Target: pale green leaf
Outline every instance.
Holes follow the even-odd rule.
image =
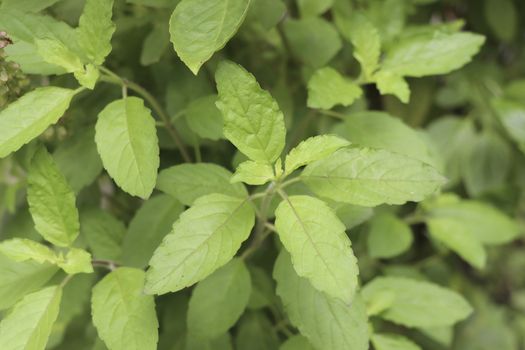
[[[197,99],[193,101],[187,106],[185,114],[186,116],[186,120],[190,129],[201,137],[207,139],[216,140],[224,138],[222,128],[223,130],[223,123],[222,116],[216,105],[217,95],[209,95]]]
[[[76,92],[75,90],[53,87],[41,87],[24,95],[16,101],[8,105],[5,109],[0,112],[0,158],[4,158],[38,136],[45,131],[47,127],[57,122],[69,106],[71,100]]]
[[[245,198],[248,194],[243,184],[231,184],[230,180],[233,174],[221,166],[211,163],[198,163],[196,164],[181,164],[162,170],[159,174],[157,182],[157,188],[162,191],[174,197],[182,203],[186,205],[192,205],[195,200],[202,196],[215,193],[218,193],[241,198]]]
[[[291,337],[280,346],[279,350],[315,350],[311,344],[309,342],[307,338],[301,335],[296,335],[292,337]]]
[[[58,270],[55,266],[46,263],[42,264],[32,261],[16,262],[0,253],[0,277],[0,310],[6,309],[12,306],[21,298],[28,293],[35,291],[47,282]]]
[[[76,248],[71,248],[66,255],[63,261],[60,261],[58,264],[65,272],[69,274],[86,273],[93,273],[93,268],[91,263],[92,259],[91,255],[86,251],[82,249]]]
[[[243,261],[237,258],[232,260],[227,264],[216,271],[198,284],[194,290],[190,299],[187,319],[188,331],[192,336],[203,339],[213,339],[228,331],[237,321],[245,309],[248,303],[251,291],[251,285],[250,274]]]
[[[14,238],[0,242],[0,253],[14,261],[21,262],[31,260],[41,263],[48,262],[54,264],[58,262],[59,258],[55,253],[55,252],[48,247],[38,242],[27,239]]]
[[[285,160],[285,174],[288,175],[298,168],[326,157],[333,153],[339,149],[350,145],[350,142],[344,139],[330,135],[321,135],[317,136],[311,137],[303,141],[289,152]]]
[[[337,105],[349,106],[358,98],[362,95],[362,90],[356,83],[344,77],[337,71],[329,66],[318,70],[313,74],[308,83],[308,95],[307,106],[313,108],[330,109]]]
[[[70,73],[76,71],[83,70],[83,66],[80,58],[67,47],[60,41],[56,39],[49,39],[36,39],[35,43],[37,47],[38,53],[46,62],[62,67],[65,71]]]
[[[122,255],[122,241],[126,233],[126,229],[123,223],[115,217],[109,213],[97,208],[84,211],[80,214],[81,224],[81,229],[82,237],[93,254],[96,259],[119,260]]]
[[[368,250],[371,257],[376,258],[391,258],[401,254],[410,248],[413,238],[410,228],[404,221],[389,213],[380,213],[374,217],[370,223],[370,226],[368,238]]]
[[[177,6],[170,19],[170,28],[171,40],[178,55],[194,74],[197,74],[201,66],[212,57],[215,52],[224,47],[231,37],[235,34],[242,23],[247,13],[250,2],[249,0],[182,0]]]
[[[285,130],[283,113],[281,112],[277,103],[269,93],[261,88],[253,76],[242,67],[231,62],[221,62],[216,73],[217,88],[219,93],[219,100],[216,105],[222,113],[224,120],[224,135],[229,140],[243,153],[253,160],[268,163],[274,162],[280,155],[284,147],[286,130]]]
[[[400,119],[383,112],[373,111],[365,111],[349,114],[346,118],[344,122],[337,125],[334,129],[335,133],[351,141],[355,144],[366,147],[382,149],[420,160],[433,166],[437,162],[432,156],[431,149],[420,134],[415,130],[403,123]]]
[[[82,14],[79,20],[79,25],[76,31],[76,37],[79,45],[89,60],[96,65],[101,65],[104,61],[105,57],[111,52],[111,39],[116,28],[111,19],[113,12],[113,0],[87,0]]]
[[[94,139],[95,131],[93,127],[85,127],[77,134],[75,134],[60,143],[53,154],[53,157],[60,171],[65,177],[73,190],[77,193],[83,188],[94,182],[102,170],[102,163],[98,154]]]
[[[100,337],[110,350],[157,350],[158,334],[158,323],[153,296],[145,295],[143,289],[145,275],[143,271],[138,269],[123,267],[113,271],[106,276],[94,287],[91,301],[93,321]]]
[[[283,302],[284,308],[292,324],[297,327],[302,335],[306,337],[314,348],[319,349],[344,350],[368,350],[368,321],[364,304],[360,297],[356,296],[350,305],[338,299],[332,298],[314,288],[307,279],[299,277],[293,267],[289,255],[283,251],[277,259],[274,270],[274,277],[277,282],[277,293]]]
[[[291,196],[284,199],[275,211],[276,218],[275,225],[281,241],[286,249],[290,253],[294,267],[298,275],[308,279],[315,288],[335,298],[339,298],[346,303],[350,303],[356,291],[358,271],[357,263],[351,247],[351,243],[346,233],[344,224],[338,219],[333,210],[320,200],[310,196]]]
[[[3,350],[17,350],[21,349],[34,350],[44,350],[52,329],[52,327],[58,315],[62,292],[62,288],[58,286],[51,286],[27,295],[15,305],[11,312],[0,322],[0,348]]]
[[[145,202],[135,215],[131,221],[123,241],[122,254],[122,260],[125,265],[141,268],[146,266],[154,251],[162,241],[165,235],[169,233],[173,224],[177,219],[183,210],[182,204],[170,196],[166,195],[160,195],[151,198]]]
[[[381,70],[375,74],[374,74],[373,78],[376,83],[378,89],[382,95],[391,94],[399,98],[400,101],[404,103],[408,103],[410,98],[410,88],[406,80],[402,77],[398,75],[392,73],[386,70]]]
[[[463,32],[447,34],[439,32],[429,35],[416,35],[405,38],[391,47],[388,51],[382,64],[382,68],[396,75],[418,77],[430,75],[444,74],[457,69],[469,62],[472,58],[480,49],[485,40],[483,36],[467,32]]]
[[[74,194],[63,175],[59,171],[51,155],[42,147],[37,150],[31,161],[28,178],[28,187],[27,198],[29,205],[29,209],[35,225],[36,230],[48,241],[58,246],[70,246],[75,240],[79,233],[79,215],[75,204],[76,200]]]
[[[362,288],[361,294],[368,305],[373,304],[377,298],[383,298],[386,293],[392,297],[390,305],[378,315],[384,319],[408,327],[435,327],[452,325],[468,317],[472,313],[472,308],[466,300],[460,295],[453,291],[432,283],[399,277],[377,277]]]
[[[247,184],[254,185],[262,185],[275,178],[274,170],[270,164],[265,163],[261,163],[249,160],[242,163],[238,165],[236,170],[231,179],[231,183],[243,182]]]
[[[159,61],[169,45],[169,36],[168,25],[165,21],[161,21],[163,22],[155,23],[151,31],[144,40],[141,53],[140,59],[140,63],[145,66],[150,65]]]
[[[84,69],[75,71],[73,76],[78,80],[79,84],[89,89],[93,90],[95,85],[98,80],[100,76],[100,72],[97,67],[92,64],[88,64],[84,66]]]
[[[407,338],[406,337],[394,334],[382,333],[378,334],[373,334],[371,338],[371,342],[376,350],[422,350],[419,346]]]
[[[144,106],[144,101],[136,97],[129,97],[112,102],[100,112],[96,126],[95,141],[104,166],[109,174],[122,189],[130,194],[145,198],[149,197],[155,186],[159,164],[159,150],[157,134],[154,120],[149,109]]]
[[[60,0],[2,0],[0,7],[0,11],[8,10],[13,9],[21,11],[38,12],[53,5]]]
[[[315,17],[318,15],[322,14],[331,8],[333,4],[334,0],[297,0],[297,3],[301,17]]]
[[[228,262],[238,250],[242,242],[247,239],[254,224],[254,211],[247,199],[241,199],[220,194],[211,194],[198,199],[191,208],[183,213],[173,227],[172,233],[168,234],[155,252],[150,262],[150,267],[147,273],[147,280],[145,289],[147,293],[163,294],[176,291],[200,281]]]
[[[342,46],[341,40],[337,31],[331,23],[319,17],[311,17],[299,20],[289,19],[284,22],[284,32],[294,55],[305,64],[314,68],[320,68],[326,65],[338,53]]]
[[[380,204],[403,204],[408,201],[421,201],[427,196],[437,191],[444,182],[444,178],[432,167],[417,160],[383,150],[361,149],[341,149],[326,158],[311,164],[306,167],[301,176],[303,180],[316,194],[341,202],[364,206],[376,206]]]
[[[370,79],[379,66],[379,61],[381,50],[381,38],[378,30],[370,20],[366,16],[362,11],[356,11],[347,17],[336,14],[335,21],[343,36],[352,43],[354,51],[353,54],[356,59],[360,63],[363,76],[366,80]]]

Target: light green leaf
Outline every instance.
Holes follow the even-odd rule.
[[[286,130],[285,130],[283,113],[281,112],[277,103],[269,93],[261,88],[253,76],[242,67],[231,62],[221,62],[216,72],[216,78],[219,100],[216,105],[222,113],[224,120],[224,135],[229,140],[243,153],[253,160],[268,163],[274,162],[280,155],[284,147]]]
[[[15,9],[15,10],[33,12],[38,12],[53,5],[60,0],[4,0],[1,2],[0,9],[1,11]]]
[[[297,0],[297,3],[301,17],[315,17],[318,15],[322,14],[331,8],[333,4],[334,0]]]
[[[296,335],[292,337],[291,337],[280,346],[279,350],[315,350],[311,344],[309,343],[307,338],[301,335]]]
[[[102,170],[102,163],[98,154],[94,139],[95,131],[93,127],[85,127],[77,134],[75,134],[60,143],[53,154],[53,157],[60,171],[65,177],[73,190],[77,193],[86,186],[94,182]],[[81,168],[78,164],[82,164]]]
[[[231,183],[243,182],[247,184],[254,185],[262,185],[275,178],[274,169],[270,164],[265,163],[261,163],[249,160],[242,163],[238,165],[236,170],[231,179]]]
[[[123,223],[109,213],[97,208],[84,211],[80,214],[81,224],[81,229],[82,237],[85,241],[96,259],[119,260],[122,255],[122,240],[126,233],[126,229]]]
[[[93,273],[93,268],[91,263],[92,259],[91,254],[86,251],[82,249],[75,248],[71,248],[66,255],[63,261],[59,261],[58,265],[68,274],[87,273]]]
[[[368,305],[374,304],[377,298],[383,298],[386,293],[392,297],[390,305],[378,315],[384,319],[408,327],[436,327],[452,325],[468,317],[472,313],[472,308],[462,296],[453,291],[432,283],[399,277],[377,277],[362,288],[361,294]]]
[[[127,233],[124,238],[122,251],[122,260],[125,265],[141,268],[146,266],[154,251],[162,241],[165,235],[169,233],[173,224],[177,219],[183,210],[182,204],[170,196],[166,195],[160,195],[151,198],[145,202],[135,215],[129,225]]]
[[[5,109],[0,112],[0,158],[4,158],[38,136],[45,131],[47,127],[57,122],[67,108],[76,91],[57,87],[41,87],[24,95],[16,101],[8,105]]]
[[[186,120],[190,129],[202,138],[216,140],[223,138],[223,123],[222,116],[216,105],[217,95],[209,95],[194,100],[187,106],[185,116],[186,114]]]
[[[346,303],[350,303],[356,292],[358,271],[356,259],[351,248],[351,243],[345,232],[346,228],[331,209],[322,201],[313,197],[305,196],[292,196],[284,199],[275,211],[276,218],[275,225],[281,241],[286,249],[291,255],[293,265],[299,276],[307,278],[315,288],[335,298],[339,298]]]
[[[38,242],[27,239],[14,238],[0,242],[0,253],[14,261],[21,262],[31,260],[41,263],[48,262],[54,264],[58,263],[59,257],[48,247]]]
[[[394,334],[383,333],[379,334],[373,334],[371,338],[371,342],[376,350],[422,350],[419,346],[407,338],[406,337]]]
[[[391,47],[388,51],[382,65],[382,69],[386,70],[395,75],[404,76],[420,77],[430,75],[444,74],[457,69],[468,63],[471,59],[480,49],[485,40],[483,36],[467,32],[449,33],[437,32],[431,35],[416,35],[405,38]]]
[[[362,95],[362,90],[356,83],[344,77],[337,71],[329,66],[316,71],[309,80],[308,85],[308,95],[307,106],[313,108],[330,109],[337,105],[349,106],[358,98]]]
[[[26,295],[23,299],[16,304],[12,310],[0,323],[0,348],[3,350],[17,350],[21,349],[34,350],[44,350],[52,329],[52,327],[58,315],[62,291],[61,287],[55,286],[51,286],[34,293]]]
[[[332,298],[314,288],[307,279],[299,277],[294,270],[289,256],[286,252],[282,251],[276,262],[274,270],[274,277],[277,282],[277,292],[283,303],[286,312],[290,320],[309,341],[314,348],[319,349],[344,350],[368,350],[368,321],[364,304],[360,297],[356,296],[350,305],[338,299]]]
[[[408,103],[410,98],[410,88],[406,80],[402,77],[398,75],[392,73],[386,70],[381,70],[375,74],[374,74],[373,78],[376,83],[378,89],[382,95],[391,94],[399,98],[400,101],[404,103]]]
[[[352,141],[355,144],[366,147],[381,149],[411,157],[427,163],[431,165],[435,165],[436,161],[432,156],[431,149],[419,133],[402,122],[400,119],[383,112],[371,111],[365,111],[349,114],[346,118],[344,122],[339,124],[334,128],[334,132],[342,137]]]
[[[381,51],[381,38],[378,30],[370,20],[366,16],[362,11],[356,11],[347,17],[336,14],[335,21],[343,36],[352,43],[354,51],[353,54],[361,66],[362,73],[365,80],[369,80],[377,69],[379,65],[379,59]]]
[[[168,234],[155,252],[150,262],[150,267],[147,273],[147,280],[145,289],[147,293],[163,294],[176,291],[200,281],[228,262],[238,250],[242,242],[247,239],[254,224],[254,212],[249,201],[220,194],[211,194],[198,199],[191,208],[183,213],[173,227],[172,233]]]
[[[194,74],[196,75],[203,64],[210,59],[215,52],[224,47],[231,37],[235,34],[242,23],[248,11],[250,0],[182,0],[177,6],[170,19],[170,28],[171,40],[178,55]]]
[[[194,290],[190,299],[187,319],[188,331],[192,336],[203,339],[213,339],[228,331],[237,321],[244,311],[248,303],[251,291],[251,285],[250,274],[243,261],[237,258],[232,260],[227,264],[216,271],[198,284]]]
[[[71,73],[76,71],[83,70],[83,66],[80,58],[60,41],[56,39],[49,39],[36,39],[35,43],[37,47],[38,53],[46,62],[62,67],[67,72]]]
[[[299,20],[289,19],[284,22],[284,31],[293,53],[300,60],[307,65],[313,68],[320,68],[324,66],[338,53],[342,46],[342,43],[337,31],[331,23],[319,17],[312,17]]]
[[[51,155],[42,147],[37,150],[32,159],[29,170],[27,199],[29,204],[29,209],[34,222],[36,230],[47,240],[55,245],[64,247],[69,246],[74,242],[79,233],[79,215],[75,203],[76,199],[74,194],[63,175],[59,171]]]
[[[89,89],[93,90],[96,83],[100,77],[100,73],[98,69],[92,64],[88,64],[84,66],[84,69],[75,71],[73,76],[78,80],[79,84]]]
[[[389,213],[382,213],[375,216],[370,223],[370,228],[368,238],[368,250],[371,257],[376,258],[391,258],[401,254],[410,248],[413,238],[410,228],[404,221]]]
[[[300,167],[321,159],[326,157],[333,153],[339,149],[350,145],[350,142],[344,139],[331,135],[322,135],[311,137],[303,141],[289,152],[285,160],[285,175],[289,174]]]
[[[16,262],[0,253],[0,277],[0,310],[6,309],[12,306],[21,298],[28,293],[35,291],[47,282],[58,270],[55,266],[46,263],[42,264],[32,261]]]
[[[383,150],[361,149],[341,149],[326,158],[311,164],[306,167],[301,176],[310,189],[320,196],[324,196],[336,201],[363,206],[376,206],[380,204],[403,204],[408,201],[420,201],[437,190],[444,182],[444,178],[432,167],[417,160]]]
[[[104,61],[105,57],[111,52],[111,39],[116,28],[111,20],[113,11],[113,0],[87,0],[82,14],[79,20],[79,25],[76,31],[76,37],[79,45],[89,60],[96,65],[101,65]]]
[[[154,27],[144,40],[141,53],[140,59],[140,63],[145,66],[150,65],[159,61],[168,47],[170,41],[169,36],[168,25],[165,21],[161,21],[154,24]]]
[[[182,203],[186,205],[192,205],[195,200],[202,196],[214,193],[218,193],[239,198],[246,198],[248,194],[243,184],[231,184],[230,180],[233,174],[221,166],[211,163],[198,163],[196,164],[181,164],[162,170],[159,174],[157,182],[157,188],[162,191],[176,198]]]
[[[126,97],[126,98],[112,102],[100,112],[96,126],[95,141],[104,166],[109,174],[122,189],[130,194],[145,198],[149,197],[155,186],[159,164],[159,150],[157,134],[154,120],[149,109],[144,106],[143,100],[136,97]]]
[[[143,289],[145,275],[143,271],[138,269],[123,267],[113,271],[106,276],[94,287],[91,302],[93,321],[100,337],[110,350],[156,350],[158,341],[158,323],[153,296],[145,295]]]

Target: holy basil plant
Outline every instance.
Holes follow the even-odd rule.
[[[86,349],[133,350],[308,350],[522,349],[525,345],[525,262],[523,218],[525,213],[525,93],[523,36],[524,6],[520,1],[341,0],[0,0],[0,350]]]

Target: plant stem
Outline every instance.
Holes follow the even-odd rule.
[[[345,120],[347,119],[345,115],[341,113],[329,110],[325,110],[317,109],[315,111],[320,114],[333,117],[341,120]]]
[[[112,260],[94,259],[93,259],[92,262],[92,266],[95,267],[103,267],[112,271],[119,267],[121,265]]]
[[[124,87],[134,91],[146,100],[159,117],[163,123],[165,128],[172,138],[179,149],[182,156],[186,162],[192,162],[191,158],[185,147],[179,134],[171,122],[168,115],[156,98],[141,86],[136,83],[123,78],[105,67],[100,67],[100,70],[107,75],[101,77],[103,81],[122,85],[123,89],[123,95],[128,94],[124,91]]]

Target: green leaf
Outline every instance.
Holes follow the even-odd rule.
[[[58,270],[55,266],[47,263],[41,264],[37,262],[33,261],[16,262],[0,253],[0,276],[3,276],[0,280],[0,311],[9,308],[25,295],[36,290],[46,283]]]
[[[330,109],[337,105],[350,106],[358,98],[362,96],[362,90],[356,83],[344,77],[337,71],[329,66],[316,71],[309,80],[308,85],[308,95],[307,106],[313,108]]]
[[[416,35],[405,38],[394,45],[389,49],[382,64],[382,68],[396,75],[418,77],[448,73],[461,67],[470,61],[473,56],[477,53],[486,39],[481,35],[465,32],[454,33],[448,34],[439,32],[429,35]]]
[[[202,138],[214,140],[218,140],[224,138],[223,133],[223,123],[222,116],[216,105],[217,99],[218,99],[217,95],[209,95],[194,100],[187,106],[185,116],[186,114],[186,120],[190,129]]]
[[[132,268],[123,267],[113,271],[106,276],[94,287],[91,302],[93,321],[99,336],[110,350],[156,350],[158,341],[158,323],[153,296],[145,295],[143,289],[145,275],[143,271]]]
[[[341,32],[341,34],[351,42],[354,50],[353,55],[360,64],[363,76],[365,80],[369,80],[377,69],[379,65],[379,61],[381,50],[381,38],[378,30],[370,20],[366,16],[362,11],[355,11],[348,17],[342,16],[336,12],[335,21]]]
[[[370,228],[368,238],[368,250],[371,257],[376,258],[391,258],[399,255],[408,250],[412,244],[413,238],[410,227],[404,221],[389,213],[383,213],[375,216],[370,223]]]
[[[276,218],[275,225],[281,241],[286,249],[291,255],[293,265],[299,276],[307,278],[315,288],[326,293],[332,297],[341,299],[346,303],[350,303],[356,292],[358,271],[356,259],[351,248],[351,243],[345,232],[346,228],[331,209],[322,201],[313,197],[305,196],[291,196],[284,199],[275,211]]]
[[[122,255],[122,240],[126,233],[126,229],[123,223],[109,213],[97,208],[84,211],[80,214],[81,224],[81,229],[82,237],[85,241],[96,259],[119,260]]]
[[[38,242],[27,239],[13,238],[14,239],[5,240],[0,242],[0,253],[14,261],[21,262],[31,260],[41,263],[48,262],[54,264],[58,263],[59,257],[48,247]]]
[[[157,188],[162,191],[176,198],[182,203],[186,205],[192,205],[195,200],[205,195],[217,193],[240,198],[246,198],[248,194],[243,184],[231,184],[230,180],[233,174],[226,169],[218,165],[210,163],[199,163],[197,164],[181,164],[162,170],[159,174],[157,182]]]
[[[101,172],[103,167],[94,141],[95,131],[93,127],[85,127],[83,130],[60,143],[53,154],[53,157],[60,171],[65,177],[73,190],[77,193],[83,188],[93,183]],[[77,166],[82,163],[82,166]]]
[[[73,76],[78,80],[79,84],[89,89],[93,90],[96,83],[100,77],[100,73],[98,69],[92,64],[88,64],[84,66],[84,69],[75,71]]]
[[[520,150],[525,153],[525,104],[501,98],[499,99],[495,99],[492,103],[493,108],[495,109],[500,121],[511,139],[518,143]]]
[[[383,333],[381,334],[373,334],[371,338],[371,342],[376,350],[422,350],[419,346],[407,338],[403,336],[398,335],[394,334]]]
[[[41,350],[45,349],[53,325],[58,315],[62,293],[61,287],[57,286],[51,286],[34,293],[26,295],[23,299],[16,304],[12,310],[0,323],[0,348],[4,350],[16,350],[20,349],[37,350]]]
[[[350,145],[350,142],[341,138],[331,135],[322,135],[311,137],[303,141],[289,152],[285,160],[285,175],[291,174],[295,170],[303,166],[326,157],[333,153],[339,149]]]
[[[159,62],[169,45],[170,40],[169,38],[168,23],[161,21],[163,22],[155,23],[151,31],[144,40],[141,53],[140,59],[140,63],[145,66],[147,66],[157,62]]]
[[[518,17],[519,11],[514,4],[514,2],[507,0],[484,0],[484,14],[491,29],[498,38],[499,39],[505,42],[512,41],[516,35],[518,24]]]
[[[452,325],[468,317],[472,312],[472,308],[462,296],[453,291],[432,283],[399,277],[377,277],[362,288],[361,294],[368,305],[374,304],[378,298],[383,298],[387,293],[391,299],[390,305],[378,315],[384,319],[408,327],[439,327]]]
[[[101,65],[104,61],[105,57],[111,52],[111,39],[115,31],[116,27],[111,20],[113,11],[113,0],[87,0],[82,14],[79,20],[79,25],[76,31],[76,37],[79,45],[89,60],[96,65]]]
[[[60,0],[2,0],[0,7],[1,11],[14,9],[19,11],[38,12],[53,5]]]
[[[309,343],[307,338],[301,335],[295,335],[295,336],[288,338],[288,340],[283,343],[279,349],[280,350],[315,350],[311,344]]]
[[[355,113],[349,114],[343,123],[338,124],[334,129],[335,133],[351,141],[355,144],[365,147],[383,149],[394,153],[398,153],[427,163],[434,166],[436,162],[432,155],[431,149],[420,134],[415,130],[403,123],[400,119],[383,112],[371,111],[364,111]]]
[[[286,130],[285,130],[283,113],[281,112],[277,103],[269,93],[261,88],[253,76],[242,67],[231,62],[221,62],[216,72],[216,79],[219,96],[217,106],[222,113],[224,120],[224,135],[229,140],[243,153],[255,161],[270,163],[274,162],[280,155],[284,147]]]
[[[329,22],[321,18],[314,17],[297,20],[289,19],[284,22],[284,32],[294,55],[305,64],[313,68],[320,68],[324,66],[338,53],[342,46],[341,40],[334,26]]]
[[[64,247],[69,246],[74,242],[79,233],[79,215],[75,203],[76,199],[74,194],[63,175],[59,171],[51,155],[43,147],[38,149],[32,159],[29,170],[27,199],[29,204],[29,209],[34,222],[36,230],[47,240],[55,245]]]
[[[213,339],[228,331],[237,321],[244,311],[248,303],[251,291],[251,285],[250,274],[243,261],[237,258],[232,260],[227,264],[216,271],[198,284],[194,290],[190,300],[187,319],[188,331],[192,336],[203,339]]]
[[[266,163],[261,163],[249,160],[242,163],[238,165],[236,170],[231,179],[231,183],[243,182],[247,184],[254,185],[262,185],[275,178],[274,170],[272,166]]]
[[[380,204],[403,204],[408,201],[420,201],[437,190],[444,182],[443,177],[432,167],[417,160],[383,150],[361,149],[341,149],[324,159],[311,164],[306,167],[301,177],[311,190],[317,194],[341,202],[364,206],[376,206]]]
[[[368,322],[365,307],[360,297],[356,296],[350,305],[338,299],[332,298],[314,288],[307,279],[299,277],[294,270],[289,255],[283,250],[275,262],[274,277],[277,282],[277,292],[283,303],[286,312],[290,320],[299,330],[301,334],[307,338],[314,348],[319,349],[346,350],[368,350]]]
[[[301,17],[315,17],[318,15],[322,14],[331,8],[333,4],[334,0],[297,0],[297,4],[301,15]]]
[[[91,254],[86,251],[82,249],[75,248],[71,248],[65,257],[65,261],[60,261],[58,264],[65,272],[69,274],[86,273],[93,273],[93,268],[91,263],[92,259]]]
[[[65,71],[70,73],[76,71],[83,70],[83,66],[80,58],[60,41],[56,39],[36,39],[35,43],[37,47],[38,53],[46,62],[57,65],[65,69]]]
[[[145,202],[135,215],[131,221],[123,241],[122,254],[122,260],[125,265],[141,268],[147,266],[149,260],[165,235],[169,233],[173,224],[177,219],[183,210],[183,206],[175,199],[167,195],[160,195],[151,198]]]
[[[182,0],[177,6],[170,19],[170,30],[171,40],[178,55],[194,74],[196,75],[203,64],[211,58],[214,53],[224,47],[231,37],[235,34],[242,23],[247,13],[250,2],[249,0]]]
[[[382,95],[391,94],[399,98],[400,101],[404,103],[408,103],[410,98],[410,88],[406,80],[402,77],[387,70],[381,70],[375,74],[374,74],[373,78],[377,85],[378,89]]]
[[[249,312],[243,317],[239,323],[238,330],[235,341],[235,350],[274,350],[278,348],[279,344],[279,340],[273,329],[273,326],[264,313]]]
[[[155,186],[159,164],[159,149],[155,123],[150,111],[144,105],[143,100],[136,97],[126,97],[126,98],[112,102],[101,111],[98,117],[95,139],[104,167],[120,188],[132,195],[138,196],[142,198],[149,198]]]
[[[264,269],[254,266],[249,266],[250,273],[252,285],[250,299],[247,307],[250,309],[260,309],[272,305],[275,301],[275,287],[272,279],[270,275]]]
[[[168,234],[155,252],[150,262],[150,267],[147,273],[147,280],[145,289],[147,293],[163,294],[176,291],[200,281],[228,262],[238,250],[242,242],[246,240],[254,224],[254,212],[249,201],[220,194],[211,194],[198,199],[191,208],[183,213],[173,227],[172,233]]]
[[[45,131],[47,127],[57,122],[69,106],[71,100],[76,92],[75,90],[53,87],[41,87],[24,95],[16,101],[8,105],[4,110],[0,111],[0,158],[3,158],[15,151],[38,136]]]

